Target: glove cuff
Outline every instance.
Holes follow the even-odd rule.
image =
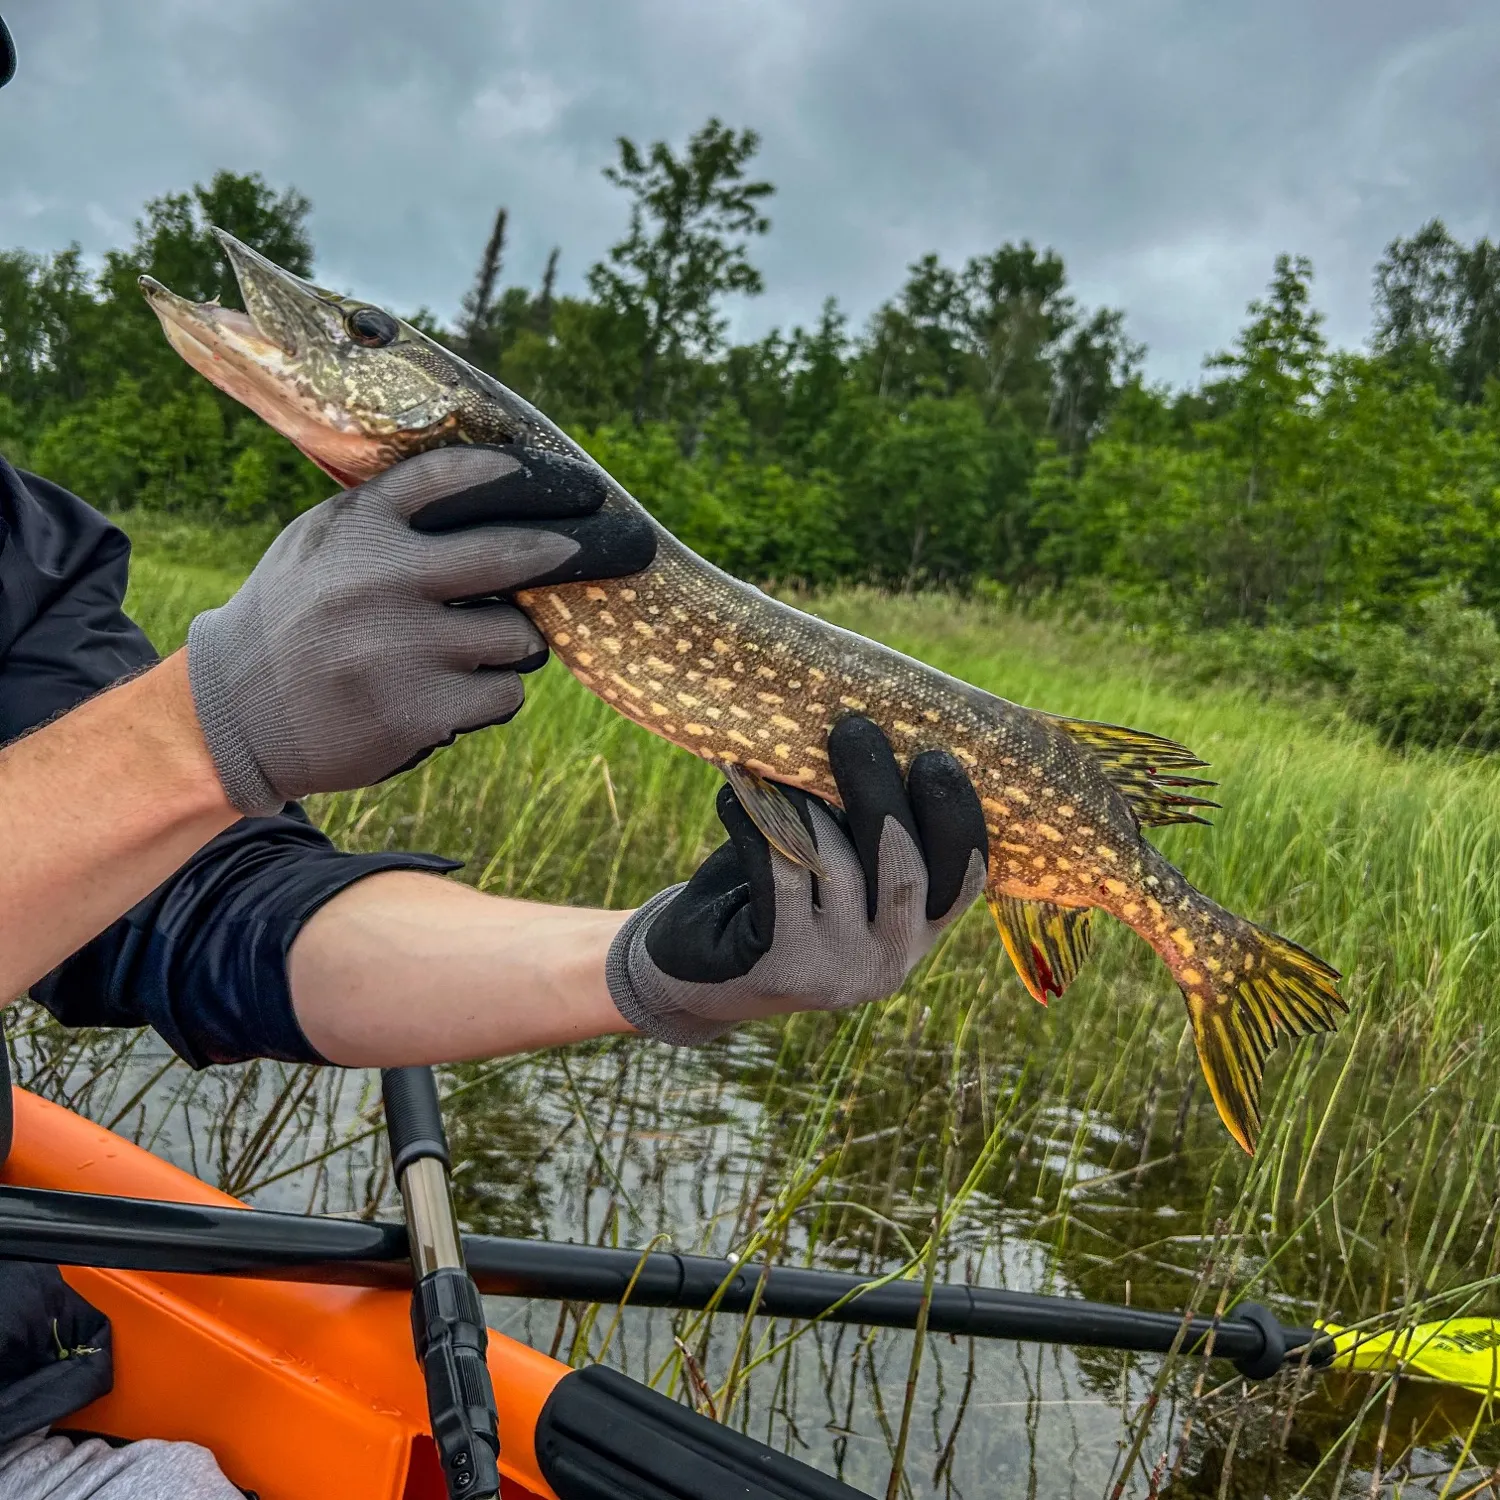
[[[606,984],[618,1011],[633,1028],[653,1039],[674,1046],[703,1045],[730,1032],[736,1023],[712,1021],[675,1007],[661,985],[655,982],[656,967],[645,947],[646,935],[654,918],[684,890],[683,883],[658,893],[634,912],[620,928],[608,951],[605,968]]]
[[[187,669],[194,708],[217,773],[231,804],[245,816],[269,816],[281,811],[288,799],[271,786],[243,733],[235,711],[236,697],[230,689],[232,662],[226,660],[218,620],[223,608],[202,612],[191,621],[187,643]]]

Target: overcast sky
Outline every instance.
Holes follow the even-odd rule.
[[[771,234],[756,251],[768,292],[735,313],[739,334],[811,319],[830,292],[858,322],[897,287],[910,260],[933,248],[952,262],[1023,236],[1060,251],[1081,301],[1123,306],[1155,379],[1192,382],[1205,353],[1228,343],[1282,249],[1311,255],[1331,336],[1353,345],[1367,336],[1371,267],[1386,241],[1440,214],[1461,237],[1500,233],[1500,5],[1488,0],[756,0],[0,0],[21,54],[18,78],[0,97],[0,246],[103,248],[126,241],[142,201],[231,167],[295,185],[311,198],[320,279],[404,311],[423,303],[450,316],[469,281],[497,203],[511,207],[509,278],[535,282],[551,245],[562,246],[562,285],[572,289],[623,228],[621,196],[600,177],[617,135],[681,142],[711,114],[762,133],[761,172],[778,186]]]

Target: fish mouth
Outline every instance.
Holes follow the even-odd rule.
[[[175,352],[216,387],[254,412],[345,488],[357,484],[388,466],[392,458],[380,433],[348,403],[337,369],[342,333],[342,311],[337,301],[216,227],[215,233],[236,277],[247,311],[225,308],[216,301],[198,302],[180,296],[149,275],[140,276],[139,285]]]

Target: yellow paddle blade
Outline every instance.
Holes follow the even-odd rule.
[[[1334,1368],[1378,1372],[1393,1371],[1400,1367],[1403,1375],[1457,1386],[1488,1396],[1500,1396],[1500,1320],[1483,1317],[1461,1317],[1380,1333],[1363,1333],[1323,1322],[1317,1325],[1335,1340]]]

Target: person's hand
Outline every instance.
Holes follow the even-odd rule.
[[[417,455],[303,513],[279,535],[234,598],[193,620],[186,649],[194,706],[228,799],[244,814],[266,814],[305,794],[367,786],[407,768],[460,733],[507,721],[523,704],[521,674],[543,665],[548,648],[521,610],[493,599],[454,607],[459,602],[545,584],[607,578],[638,572],[653,560],[656,538],[648,520],[631,509],[599,513],[606,494],[602,479],[583,463],[541,452],[463,445]]]
[[[916,756],[904,781],[885,736],[871,720],[850,716],[836,725],[827,742],[830,765],[845,809],[842,814],[804,793],[785,787],[816,841],[825,876],[819,879],[773,850],[726,786],[719,795],[718,813],[730,837],[685,884],[662,892],[629,917],[611,946],[605,975],[616,1006],[631,1026],[659,1040],[677,1044],[704,1043],[744,1020],[795,1010],[841,1010],[890,996],[980,891],[986,880],[988,845],[981,803],[956,759],[936,750]]]

